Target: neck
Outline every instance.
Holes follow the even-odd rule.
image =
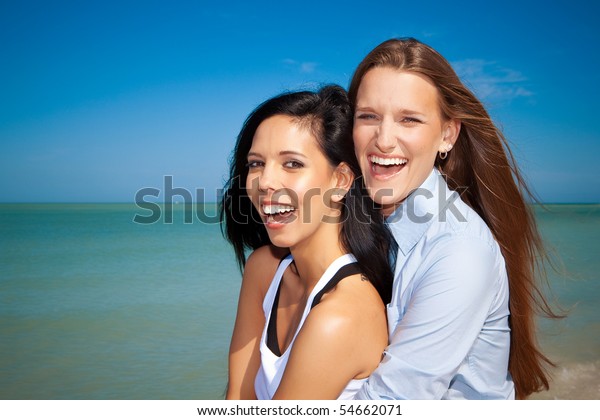
[[[336,259],[346,253],[342,248],[340,241],[340,234],[341,224],[323,223],[317,232],[305,241],[294,246],[290,250],[295,262],[302,285],[308,290],[311,290],[331,263]]]
[[[381,212],[386,219],[389,216],[401,205],[404,200],[404,199],[400,201],[389,205],[383,205],[381,208]]]

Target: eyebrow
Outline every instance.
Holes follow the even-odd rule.
[[[413,110],[402,108],[394,111],[396,112],[394,113],[400,113],[406,115],[416,115],[424,117],[427,115],[423,113]],[[369,106],[362,106],[364,107],[357,106],[355,112],[375,112],[374,108],[373,108]]]
[[[423,113],[418,111],[407,109],[402,109],[401,108],[400,113],[408,115],[416,115],[424,117],[427,115]]]
[[[293,155],[299,156],[305,158],[307,158],[307,156],[300,152],[291,150],[286,150],[279,152],[279,154],[280,156]]]
[[[292,155],[299,156],[305,158],[307,158],[307,156],[300,152],[291,150],[283,150],[278,153],[279,156],[283,156]],[[250,151],[247,156],[247,158],[256,157],[261,157],[263,156],[259,153]]]

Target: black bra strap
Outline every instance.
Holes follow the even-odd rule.
[[[324,285],[323,289],[316,294],[311,306],[311,310],[315,306],[320,302],[323,295],[333,289],[340,281],[349,276],[361,273],[358,263],[354,262],[341,267],[325,286]]]
[[[272,307],[268,326],[267,329],[267,333],[266,342],[267,346],[275,355],[279,357],[281,356],[281,352],[278,341],[276,324],[277,326],[277,311],[281,286],[281,281],[280,283],[275,296]]]
[[[277,324],[277,311],[281,286],[281,281],[284,279],[281,279],[279,284],[277,290],[273,303],[267,331],[266,343],[268,348],[277,356],[281,356],[281,351],[278,343],[276,326]],[[280,264],[291,254],[288,254],[282,258],[281,257]]]

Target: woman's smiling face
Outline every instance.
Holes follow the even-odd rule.
[[[328,201],[326,192],[332,190],[335,186],[334,174],[335,170],[319,147],[316,139],[307,126],[285,115],[276,115],[263,121],[256,130],[248,157],[248,174],[246,187],[251,200],[261,217],[273,244],[280,247],[292,247],[313,236],[322,224],[323,219],[333,214],[334,210]]]
[[[353,134],[355,150],[369,194],[375,202],[382,205],[384,214],[388,215],[413,191],[421,185],[432,171],[437,153],[449,150],[454,142],[456,128],[455,124],[444,121],[441,115],[438,99],[438,91],[429,78],[418,73],[399,70],[388,67],[377,67],[370,70],[364,75],[357,92],[354,127]]]

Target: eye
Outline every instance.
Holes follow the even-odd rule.
[[[414,117],[404,117],[401,119],[401,123],[410,125],[421,124],[422,124],[422,120],[419,119]]]
[[[304,167],[304,165],[302,162],[295,160],[288,160],[290,161],[286,161],[283,166],[286,168],[291,169],[299,169]]]
[[[375,114],[371,113],[359,113],[356,115],[356,119],[363,120],[374,120],[378,117]]]
[[[252,169],[253,169],[264,166],[264,162],[257,160],[250,160],[246,165],[247,168],[251,170]]]

